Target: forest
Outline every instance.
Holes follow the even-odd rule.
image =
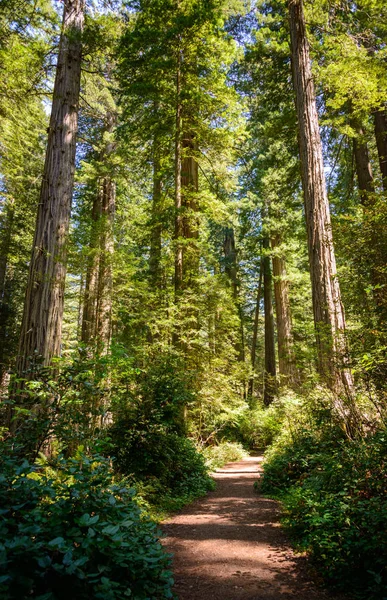
[[[382,0],[0,0],[0,596],[5,600],[174,599],[172,559],[160,540],[159,523],[215,488],[211,472],[258,451],[265,452],[263,472],[253,487],[282,505],[282,525],[297,552],[305,553],[328,589],[364,600],[387,599],[387,4]]]

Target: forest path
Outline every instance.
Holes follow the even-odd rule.
[[[178,514],[163,523],[162,528],[166,536],[163,541],[164,546],[174,554],[173,566],[175,583],[174,590],[180,600],[322,600],[339,598],[319,588],[315,583],[303,557],[295,555],[279,524],[280,510],[278,503],[263,497],[254,491],[253,485],[262,470],[262,456],[254,456],[242,461],[228,464],[214,474],[217,484],[217,489],[188,506]]]

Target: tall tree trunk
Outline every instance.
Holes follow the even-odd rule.
[[[151,225],[151,236],[150,253],[149,268],[150,278],[153,290],[156,291],[159,289],[161,276],[160,268],[161,254],[161,239],[162,229],[160,220],[161,216],[161,200],[162,196],[160,166],[160,148],[159,150],[157,139],[154,139],[153,156],[153,185],[152,202]]]
[[[387,192],[387,118],[385,110],[379,110],[374,112],[374,128],[377,147],[379,160],[380,169],[382,178],[383,186],[384,191]]]
[[[101,229],[100,240],[100,255],[98,277],[97,312],[97,327],[96,331],[97,343],[97,348],[99,356],[107,354],[110,345],[111,337],[112,314],[113,277],[112,268],[113,264],[114,244],[113,230],[115,210],[116,190],[116,184],[109,176],[105,176],[102,185]]]
[[[268,405],[273,401],[276,391],[276,370],[275,347],[274,324],[272,296],[273,292],[272,281],[271,263],[269,254],[270,246],[269,237],[263,238],[263,247],[264,251],[263,260],[264,299],[265,333],[265,362],[264,385],[264,404]]]
[[[0,248],[0,391],[5,378],[6,374],[10,366],[10,361],[8,335],[8,331],[10,323],[10,283],[7,277],[7,270],[9,259],[14,220],[14,213],[13,200],[7,202],[3,209],[0,230],[1,237]]]
[[[74,177],[82,50],[81,36],[83,27],[83,0],[64,0],[64,10],[62,30],[59,49],[45,163],[33,247],[26,293],[17,364],[17,372],[22,377],[38,356],[44,365],[49,365],[53,357],[60,355],[67,254],[67,242]]]
[[[225,271],[229,278],[232,287],[232,291],[234,300],[237,300],[238,292],[237,269],[237,257],[234,232],[233,228],[226,227],[225,232],[223,246],[225,261]]]
[[[368,204],[372,204],[372,195],[375,190],[371,164],[370,162],[367,144],[364,138],[364,132],[362,127],[359,123],[352,121],[352,126],[358,135],[353,139],[354,149],[355,163],[359,189],[361,202],[363,206],[367,206]]]
[[[272,237],[272,248],[274,251],[272,256],[274,285],[275,304],[277,328],[277,337],[279,364],[279,373],[281,377],[281,383],[292,386],[296,385],[296,370],[293,340],[289,295],[289,284],[287,278],[285,262],[283,258],[279,253],[281,244],[281,238],[278,234]]]
[[[353,386],[351,372],[345,367],[347,350],[345,331],[345,318],[337,276],[328,199],[326,190],[322,150],[314,85],[311,71],[309,49],[306,32],[302,0],[288,0],[290,26],[293,78],[298,119],[301,170],[304,195],[310,268],[312,285],[312,295],[318,358],[318,370],[322,378],[334,393],[339,410],[344,414],[348,428],[352,430],[355,426],[355,407],[351,399]],[[345,408],[338,399],[340,394],[348,398]]]
[[[263,274],[263,259],[261,255],[260,266],[259,279],[256,302],[254,318],[253,333],[251,352],[251,360],[252,374],[251,378],[249,382],[249,390],[248,395],[253,398],[254,390],[254,379],[256,358],[256,354],[258,334],[258,330],[260,310],[260,306],[262,290]]]
[[[184,241],[183,258],[183,283],[184,287],[190,287],[190,283],[197,276],[199,268],[199,256],[197,242],[199,235],[198,210],[197,198],[198,186],[198,164],[195,157],[197,146],[192,134],[185,132],[183,136],[182,145],[181,191],[183,212],[182,217],[182,233]]]
[[[114,223],[116,192],[116,185],[110,174],[105,174],[97,183],[97,189],[94,199],[92,213],[92,221],[87,272],[84,296],[84,304],[82,324],[82,342],[89,346],[94,346],[94,350],[99,356],[107,353],[111,338],[112,286],[112,263],[114,248],[113,227]],[[99,161],[105,171],[116,145],[114,141],[109,140],[104,146],[100,154]],[[103,131],[112,135],[116,122],[116,113],[108,112],[106,116],[106,127]]]
[[[369,235],[367,257],[369,262],[370,280],[373,290],[373,297],[380,329],[384,331],[387,315],[387,295],[386,260],[385,231],[378,218],[378,206],[376,201],[374,181],[366,142],[364,140],[364,133],[360,123],[352,122],[351,124],[358,134],[358,137],[354,139],[354,150],[356,169],[361,203],[363,208],[364,230]],[[387,154],[386,121],[383,111],[374,114],[375,124],[375,129],[381,172],[387,169],[387,163],[383,153]],[[386,190],[387,180],[383,178],[383,185]]]
[[[182,244],[183,232],[182,205],[181,179],[182,173],[182,117],[181,94],[181,64],[182,60],[181,49],[178,50],[176,81],[176,113],[175,150],[175,245],[175,301],[179,296],[181,291],[183,278],[183,248]]]
[[[103,187],[99,185],[93,201],[91,232],[89,246],[89,251],[84,296],[81,340],[86,346],[90,346],[95,343],[97,315],[98,281],[99,273],[100,251],[99,249],[100,235],[99,227],[102,214],[102,203]]]
[[[233,297],[238,311],[240,326],[240,334],[238,342],[235,344],[235,348],[238,354],[238,359],[241,363],[245,361],[244,325],[242,309],[241,303],[239,297],[237,254],[235,242],[234,229],[226,227],[225,232],[225,236],[223,246],[225,261],[225,271],[229,278],[231,284]]]

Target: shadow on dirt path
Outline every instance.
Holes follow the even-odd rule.
[[[313,580],[304,557],[295,555],[279,525],[280,511],[278,503],[261,496],[254,491],[253,485],[262,470],[261,465],[262,457],[255,456],[236,463],[231,463],[216,472],[217,489],[189,506],[162,525],[165,536],[163,544],[174,556],[175,592],[180,600],[286,600],[290,599],[307,600],[339,600],[339,596],[334,596],[320,588]]]

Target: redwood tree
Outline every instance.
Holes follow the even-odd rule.
[[[298,121],[301,170],[304,197],[310,270],[312,285],[312,295],[318,358],[318,370],[323,380],[337,396],[344,392],[349,398],[353,387],[352,376],[345,364],[347,350],[345,336],[345,318],[337,275],[328,198],[326,188],[321,141],[314,84],[311,69],[310,58],[302,0],[289,0],[288,4],[290,28],[293,80]],[[348,423],[354,411],[353,404],[349,402],[349,409],[344,409]]]
[[[45,365],[49,365],[53,357],[60,355],[67,252],[67,243],[74,177],[82,51],[82,42],[81,38],[84,20],[84,0],[64,0],[64,8],[62,28],[59,47],[46,154],[29,274],[26,293],[17,364],[17,371],[22,377],[38,358]]]

